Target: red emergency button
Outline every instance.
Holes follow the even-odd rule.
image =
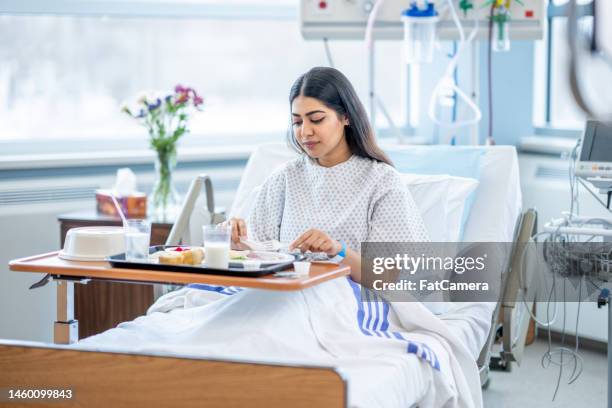
[[[534,17],[534,11],[532,10],[526,10],[525,12],[525,16],[526,18],[530,18]]]
[[[318,5],[320,9],[326,9],[327,7],[327,2],[325,1],[320,1]]]

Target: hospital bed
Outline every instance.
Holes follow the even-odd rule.
[[[200,356],[171,353],[124,353],[115,351],[74,350],[69,347],[30,342],[0,341],[0,389],[8,387],[34,388],[40,386],[57,389],[70,388],[76,391],[76,400],[80,406],[128,406],[135,407],[151,405],[186,406],[242,406],[246,405],[285,406],[348,406],[350,384],[342,371],[333,366],[325,367],[299,364],[204,358]],[[521,214],[521,200],[516,152],[512,146],[466,148],[482,150],[483,154],[480,164],[480,181],[464,234],[464,242],[525,242],[535,224],[535,215],[532,210]],[[519,291],[516,276],[521,245],[514,245],[513,251],[504,262],[505,274],[503,290],[508,290],[503,302],[498,302],[493,315],[491,329],[478,359],[482,383],[486,384],[492,344],[499,324],[503,324],[505,332],[512,332],[500,356],[505,362],[519,361],[527,326],[525,319],[519,319]],[[252,189],[263,181],[271,171],[294,156],[284,145],[263,145],[253,153],[247,165],[237,193],[237,202],[243,197],[248,197]],[[417,406],[425,390],[412,384],[413,405]],[[433,147],[397,147],[401,149],[437,149]],[[467,304],[463,311],[469,314],[471,309]],[[367,366],[361,369],[367,377]]]

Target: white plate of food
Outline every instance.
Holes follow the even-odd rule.
[[[282,263],[295,261],[295,256],[290,254],[278,252],[244,250],[245,251],[230,250],[230,266],[238,266],[251,265],[258,262],[260,266],[267,266]]]

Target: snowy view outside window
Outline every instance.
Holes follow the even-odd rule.
[[[299,2],[295,0],[266,0],[264,5],[271,9],[281,6],[280,18],[239,14],[246,3],[234,6],[228,1],[196,0],[187,4],[220,4],[229,14],[224,17],[150,17],[138,14],[138,7],[127,16],[71,15],[48,15],[43,11],[32,15],[0,14],[0,141],[57,140],[146,140],[146,133],[137,123],[119,112],[122,102],[134,100],[142,91],[170,91],[179,83],[196,89],[205,99],[205,113],[194,115],[190,132],[202,139],[218,140],[222,134],[243,135],[243,140],[226,138],[224,143],[254,141],[259,137],[284,139],[289,123],[288,93],[291,85],[298,76],[314,66],[328,65],[322,41],[303,41],[297,18]],[[388,109],[398,122],[402,121],[401,57],[400,42],[382,42],[377,50],[377,86],[379,94],[384,98]],[[367,105],[367,55],[362,41],[329,41],[335,65],[349,77],[363,101]],[[250,2],[247,6],[256,11],[258,2]],[[85,0],[78,0],[74,4],[95,4]],[[144,4],[155,5],[158,0],[148,0]]]
[[[142,134],[143,130],[132,120],[119,113],[122,101],[136,98],[140,92],[150,90],[171,91],[177,83],[194,87],[205,99],[205,113],[194,117],[191,133],[214,134],[230,132],[284,132],[288,119],[287,93],[292,81],[324,54],[319,44],[301,44],[301,52],[290,52],[301,40],[297,24],[292,21],[246,21],[210,20],[32,16],[0,16],[0,37],[3,44],[0,48],[0,139],[7,140],[74,138],[122,138]],[[277,55],[272,59],[270,50]]]

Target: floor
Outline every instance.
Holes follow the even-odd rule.
[[[493,408],[514,407],[527,408],[536,407],[540,408],[549,407],[569,408],[582,407],[595,408],[606,407],[607,399],[607,357],[605,353],[583,349],[578,352],[583,359],[583,371],[579,378],[573,383],[568,385],[567,381],[573,370],[573,362],[563,367],[563,375],[556,398],[552,400],[557,382],[559,370],[559,366],[551,365],[547,368],[542,367],[541,360],[548,347],[546,340],[539,339],[525,349],[525,356],[520,367],[514,364],[511,372],[492,372],[490,376],[491,380],[488,388],[483,391],[484,406]]]

